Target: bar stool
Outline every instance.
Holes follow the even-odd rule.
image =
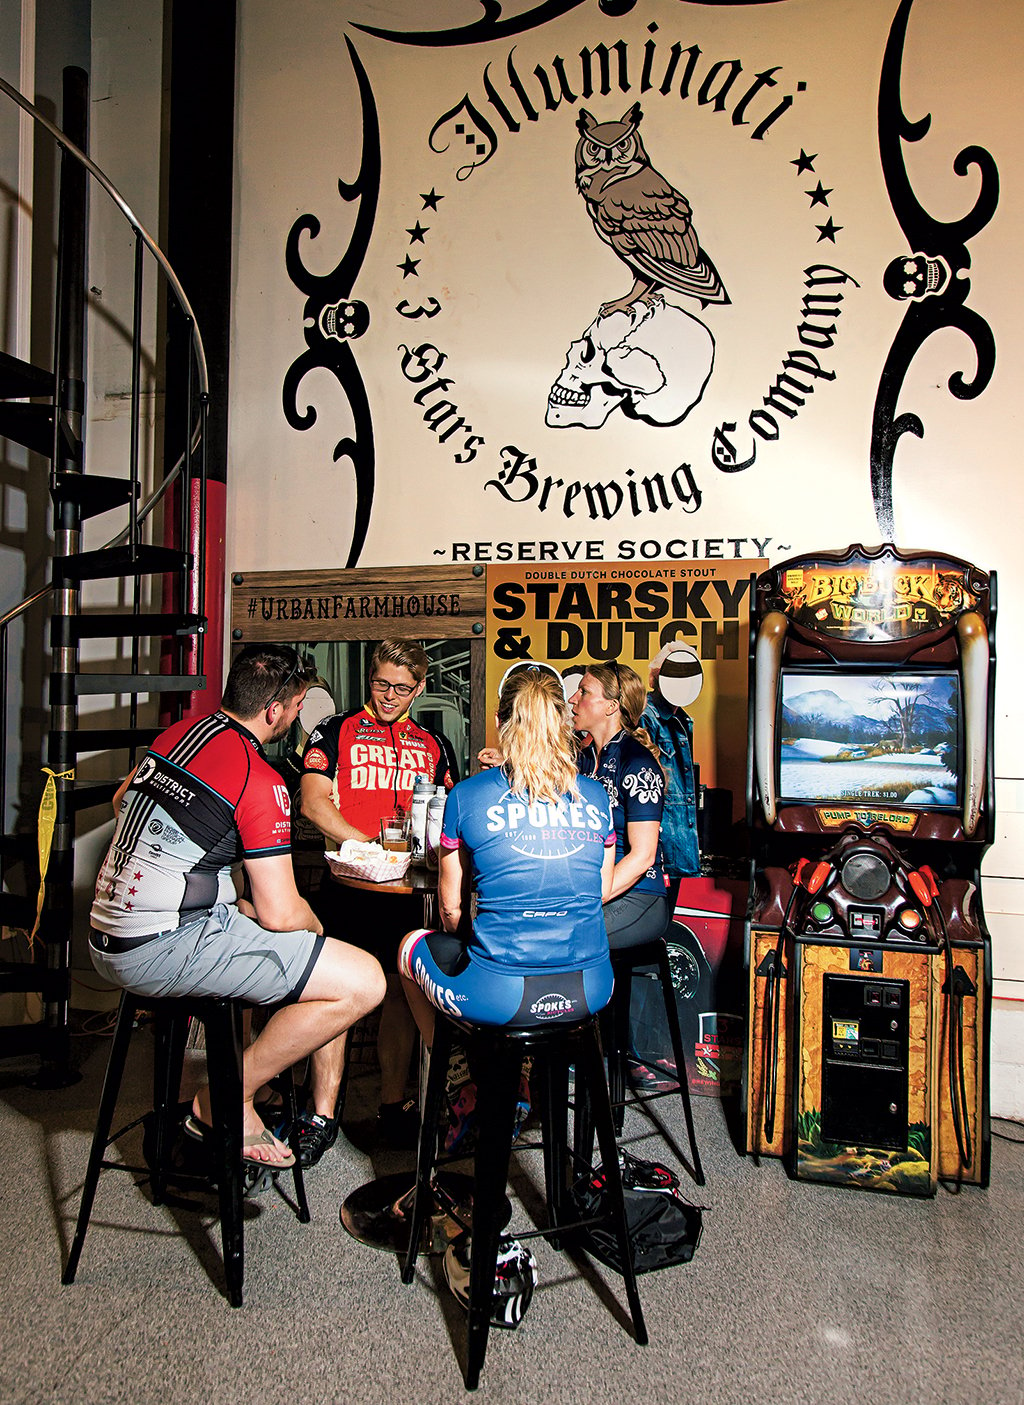
[[[695,1184],[704,1185],[705,1179],[696,1140],[687,1071],[667,946],[667,933],[671,928],[671,921],[665,934],[643,945],[612,950],[611,957],[615,980],[614,992],[602,1026],[608,1058],[609,1087],[617,1134],[621,1135],[626,1105],[642,1105],[678,1091],[681,1100],[688,1136]],[[666,1089],[645,1093],[635,1091],[627,1098],[627,1061],[630,1048],[630,1013],[633,972],[641,968],[652,965],[657,967],[678,1078],[678,1089]]]
[[[204,997],[152,998],[125,990],[122,994],[87,1167],[75,1233],[62,1279],[63,1284],[73,1284],[89,1223],[101,1171],[110,1169],[149,1174],[155,1206],[163,1203],[169,1178],[168,1155],[175,1118],[189,1019],[199,1019],[205,1026],[213,1132],[213,1163],[217,1184],[227,1298],[233,1307],[241,1306],[244,1269],[243,1247],[242,1076],[242,1001]],[[151,1170],[105,1159],[106,1148],[144,1120],[140,1117],[110,1135],[133,1028],[139,1010],[151,1011],[155,1021],[154,1085],[155,1139]],[[304,1224],[311,1219],[297,1155],[293,1171],[297,1217]],[[289,1068],[277,1079],[292,1127],[297,1117],[294,1086]]]
[[[581,1021],[520,1030],[452,1021],[437,1013],[429,1063],[417,1163],[417,1177],[402,1282],[412,1283],[425,1221],[432,1208],[431,1176],[437,1161],[438,1132],[450,1053],[455,1036],[466,1046],[477,1077],[478,1138],[474,1164],[467,1360],[464,1378],[467,1389],[477,1388],[486,1350],[497,1258],[507,1214],[503,1214],[522,1062],[527,1053],[534,1056],[534,1077],[541,1071],[541,1109],[546,1195],[551,1228],[539,1232],[556,1246],[580,1219],[569,1203],[571,1167],[567,1125],[569,1063],[576,1064],[576,1077],[586,1083],[608,1188],[635,1340],[642,1346],[648,1342],[630,1249],[616,1143],[596,1015]]]

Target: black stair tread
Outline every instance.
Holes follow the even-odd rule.
[[[143,749],[165,729],[161,727],[137,728],[90,729],[80,728],[69,736],[70,749],[77,754],[85,752],[119,750]]]
[[[80,695],[106,694],[111,693],[140,694],[151,692],[162,692],[204,690],[206,685],[205,676],[188,674],[182,675],[159,674],[99,673],[79,673],[75,679],[75,692]]]
[[[0,855],[9,858],[35,856],[38,851],[38,840],[35,833],[12,833],[8,834],[0,834]]]
[[[76,812],[97,806],[110,804],[124,777],[118,779],[98,781],[76,781],[69,795],[70,807]]]
[[[0,896],[0,920],[3,926],[30,930],[35,920],[36,900],[23,895],[3,892]]]
[[[53,558],[54,579],[98,579],[178,571],[193,564],[191,554],[167,547],[146,545],[137,546],[134,550],[125,545],[111,548],[78,553],[77,555]]]
[[[0,352],[0,398],[11,398],[52,396],[54,388],[54,378],[51,371],[41,368],[5,352]]]
[[[10,439],[45,457],[50,457],[53,449],[53,407],[49,404],[0,403],[0,436]]]
[[[0,962],[0,993],[17,992],[38,992],[47,1000],[59,999],[66,991],[66,981],[62,972],[35,961],[15,962]]]
[[[72,638],[108,638],[186,636],[203,632],[207,621],[205,616],[191,614],[147,613],[137,614],[104,612],[74,616],[68,621]]]
[[[127,479],[75,472],[60,471],[56,474],[54,497],[63,501],[72,501],[77,504],[80,516],[85,520],[126,504],[140,493],[140,485]]]
[[[0,436],[8,438],[46,457],[50,457],[53,450],[53,404],[32,404],[0,400]],[[64,457],[77,461],[80,457],[81,443],[71,432],[66,422],[62,417],[59,451]]]
[[[0,1025],[0,1059],[4,1059],[41,1054],[49,1050],[53,1039],[53,1032],[45,1022],[15,1025]]]

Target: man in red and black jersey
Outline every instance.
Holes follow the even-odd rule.
[[[459,778],[454,753],[448,738],[416,722],[409,714],[410,705],[424,690],[429,662],[425,649],[407,640],[382,640],[375,648],[369,668],[369,700],[364,706],[327,719],[311,733],[302,757],[301,810],[336,847],[347,839],[370,840],[378,838],[380,818],[399,809],[409,810],[414,783],[421,778],[450,789]],[[423,922],[422,899],[344,889],[329,880],[322,884],[316,907],[327,929],[375,953],[387,974],[388,991],[381,1012],[377,1051],[381,1070],[381,1128],[393,1144],[413,1144],[417,1120],[415,1102],[404,1097],[415,1029],[396,969],[399,940]],[[313,1111],[300,1128],[304,1164],[313,1165],[336,1138],[335,1106],[343,1068],[344,1045],[342,1041],[319,1051],[313,1061]]]
[[[306,690],[303,662],[293,649],[270,645],[243,649],[230,669],[220,711],[202,719],[177,723],[159,736],[114,796],[115,832],[97,881],[91,916],[90,952],[96,969],[115,984],[152,997],[212,995],[280,1006],[245,1053],[243,1068],[243,1148],[245,1159],[278,1168],[294,1163],[293,1154],[263,1124],[253,1106],[254,1095],[271,1077],[349,1028],[383,999],[384,981],[379,964],[365,952],[324,936],[320,921],[296,890],[290,854],[291,832],[288,790],[264,756],[263,745],[284,735],[298,716]],[[186,1130],[201,1137],[209,1122],[209,1090],[198,1092]],[[248,878],[252,902],[238,899],[239,865]]]

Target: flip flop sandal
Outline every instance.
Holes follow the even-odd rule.
[[[264,1145],[274,1147],[276,1143],[274,1135],[265,1127],[261,1132],[244,1139],[242,1145],[243,1163],[248,1166],[255,1166],[268,1171],[274,1171],[292,1168],[295,1163],[294,1154],[289,1151],[287,1159],[271,1162],[258,1157],[246,1155],[246,1149]],[[212,1128],[191,1112],[184,1118],[183,1129],[186,1135],[199,1142],[204,1142],[207,1136],[213,1137]]]
[[[276,1148],[278,1144],[272,1132],[264,1127],[260,1133],[243,1139],[243,1163],[247,1165],[255,1165],[270,1171],[289,1169],[295,1165],[295,1158],[294,1153],[287,1149],[287,1159],[269,1162],[260,1158],[246,1155],[246,1148],[253,1148],[263,1145]]]

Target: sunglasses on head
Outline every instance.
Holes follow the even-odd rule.
[[[506,671],[500,681],[498,689],[498,697],[500,698],[509,679],[514,675],[524,671],[532,670],[536,672],[548,672],[556,679],[561,687],[563,683],[562,675],[549,662],[522,660],[511,665]]]
[[[283,695],[287,690],[289,685],[293,680],[301,675],[305,679],[305,665],[300,655],[295,650],[289,650],[293,660],[291,668],[265,705],[267,710],[276,702],[281,701]]]
[[[594,663],[593,667],[601,667],[610,669],[614,674],[617,694],[621,696],[621,679],[618,661],[614,657]]]

